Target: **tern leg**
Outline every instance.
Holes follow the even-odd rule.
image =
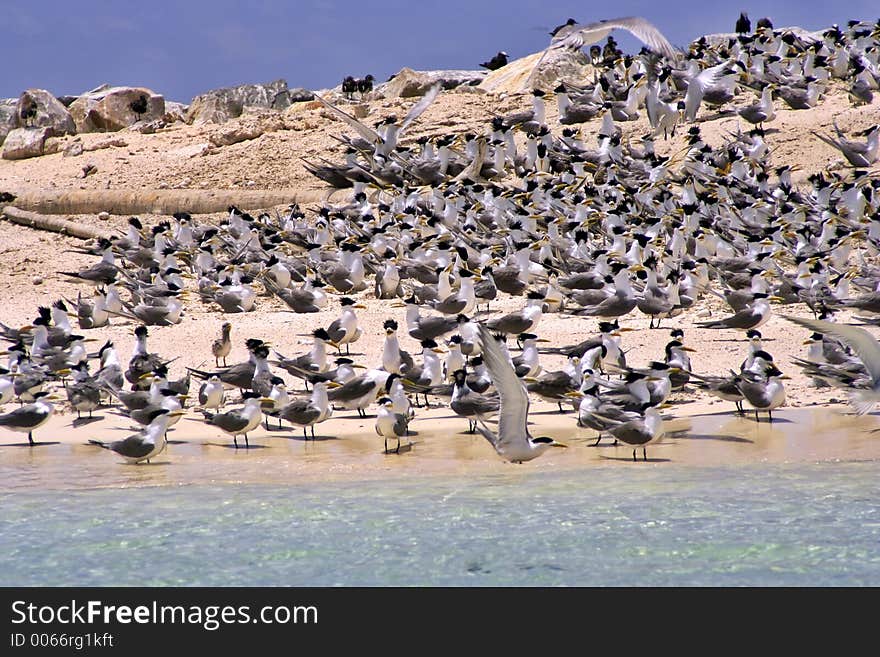
[[[602,438],[602,436],[600,432],[597,436],[596,442],[593,445],[594,447],[599,445],[600,442]]]
[[[313,440],[315,439],[314,425],[311,425],[310,428],[311,435]]]
[[[28,440],[30,445],[32,446],[35,444],[33,439],[32,437],[32,433],[30,430],[28,433]]]
[[[246,447],[246,449],[249,449],[249,444],[246,432],[244,435],[244,436]]]
[[[400,446],[400,438],[401,437],[397,436],[397,446],[395,452],[397,454],[399,454]]]
[[[647,461],[646,452],[646,450],[643,446],[643,460],[646,461]]]
[[[636,451],[636,449],[634,449],[633,452],[633,461],[636,462],[637,462]]]
[[[237,441],[237,437],[235,436],[233,437],[234,443],[235,450],[236,449],[238,449]]]
[[[303,432],[305,441],[306,440],[308,440],[307,430],[305,426],[303,426]]]

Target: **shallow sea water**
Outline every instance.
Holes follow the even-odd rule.
[[[402,476],[353,482],[291,484],[221,483],[121,488],[21,489],[0,493],[0,552],[3,556],[0,585],[121,585],[463,586],[651,585],[656,586],[880,586],[880,462],[769,463],[704,467],[669,463],[556,472],[511,467],[509,474]]]

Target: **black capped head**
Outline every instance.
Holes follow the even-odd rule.
[[[398,323],[392,319],[388,319],[383,323],[383,327],[387,332],[396,331],[398,330]]]
[[[148,331],[146,325],[141,325],[136,327],[134,331],[135,336],[139,338],[144,338],[148,336]]]
[[[323,341],[329,341],[332,339],[326,329],[322,328],[319,328],[314,330],[312,334],[314,338],[319,339]]]

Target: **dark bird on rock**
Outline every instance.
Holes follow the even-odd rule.
[[[735,28],[736,33],[741,34],[746,34],[751,33],[751,23],[746,13],[742,11],[736,23]]]
[[[508,64],[508,57],[507,53],[503,51],[499,51],[496,55],[491,58],[488,62],[481,63],[480,66],[492,71],[502,68]]]
[[[129,109],[137,115],[139,121],[141,120],[141,116],[148,111],[148,98],[145,94],[141,94],[138,98],[129,103]]]

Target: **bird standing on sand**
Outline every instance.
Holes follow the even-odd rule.
[[[643,451],[643,460],[647,462],[646,446],[661,439],[665,432],[664,423],[657,408],[645,404],[641,414],[636,414],[634,418],[624,422],[608,419],[613,426],[607,431],[619,441],[633,446],[633,461],[637,462],[636,451],[639,446]]]
[[[385,452],[388,453],[388,439],[397,439],[397,444],[394,452],[399,454],[400,446],[400,440],[403,435],[406,435],[408,422],[406,416],[394,411],[394,401],[388,397],[383,397],[377,401],[378,407],[375,425],[375,429],[376,433],[384,438],[385,442]]]
[[[215,366],[220,367],[219,359],[223,358],[223,366],[227,367],[226,358],[231,351],[231,331],[232,325],[228,322],[224,322],[221,327],[221,333],[220,337],[214,340],[211,345],[212,354],[215,358]]]
[[[315,439],[314,425],[328,419],[332,414],[332,409],[329,404],[327,392],[327,382],[318,382],[314,384],[311,399],[296,399],[285,405],[278,413],[279,418],[287,421],[294,425],[302,427],[304,439],[308,440],[307,427],[311,432],[312,439]]]
[[[186,413],[181,410],[170,411],[164,408],[153,410],[149,421],[144,429],[123,439],[107,443],[101,441],[90,439],[89,443],[117,453],[130,463],[134,464],[144,462],[148,463],[166,448],[167,442],[165,437],[168,426],[171,420]]]
[[[202,410],[206,423],[216,426],[225,432],[233,436],[234,446],[238,450],[237,435],[244,435],[245,447],[249,448],[247,433],[258,427],[262,420],[261,402],[266,400],[256,393],[246,392],[243,395],[245,402],[243,407],[226,412],[216,414]]]
[[[54,406],[51,400],[55,399],[49,392],[43,391],[33,394],[35,402],[20,407],[7,414],[0,415],[0,426],[14,431],[28,434],[28,442],[32,446],[36,444],[33,439],[33,431],[47,422],[54,412]]]
[[[477,428],[501,457],[510,462],[521,463],[536,458],[552,447],[568,447],[547,436],[532,437],[527,427],[529,404],[528,395],[522,383],[517,377],[512,364],[486,326],[480,325],[480,336],[482,347],[482,356],[499,396],[499,418],[497,432],[493,431],[483,420],[477,417],[480,424]]]

